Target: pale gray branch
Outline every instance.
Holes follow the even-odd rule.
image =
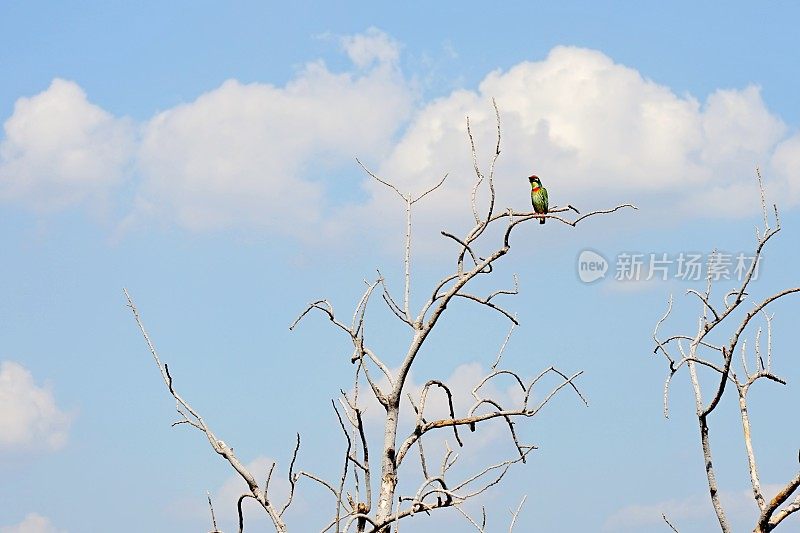
[[[192,425],[203,431],[214,451],[225,459],[247,484],[253,498],[266,510],[272,521],[277,532],[282,533],[286,532],[286,526],[278,512],[270,502],[266,493],[261,491],[254,477],[233,453],[233,449],[226,445],[223,441],[218,439],[202,418],[174,389],[172,377],[169,373],[167,365],[162,363],[154,346],[144,327],[138,311],[126,288],[124,293],[135,320],[150,351],[161,373],[163,379],[170,393],[181,408],[193,418]]]

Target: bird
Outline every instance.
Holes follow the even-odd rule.
[[[543,187],[539,177],[535,175],[533,175],[528,178],[531,185],[531,200],[534,211],[538,214],[547,214],[549,205],[548,202],[548,193],[545,187]],[[540,224],[545,224],[545,219],[543,216],[539,221]]]

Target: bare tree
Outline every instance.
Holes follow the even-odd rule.
[[[771,227],[760,173],[757,169],[764,228],[756,228],[756,245],[751,264],[743,276],[740,284],[725,294],[719,303],[713,303],[711,296],[714,281],[709,271],[704,292],[692,289],[686,291],[700,300],[701,310],[696,331],[689,334],[675,334],[665,338],[660,337],[659,329],[673,311],[673,300],[670,296],[666,312],[656,325],[653,335],[655,344],[654,353],[662,353],[670,369],[663,389],[664,416],[669,418],[669,396],[671,380],[682,368],[686,367],[693,392],[700,439],[711,502],[721,529],[725,533],[732,531],[721,500],[713,461],[709,417],[718,407],[723,394],[732,386],[738,397],[738,404],[743,432],[744,450],[747,459],[753,498],[760,512],[753,532],[765,533],[773,530],[786,518],[800,509],[800,494],[787,504],[788,499],[800,488],[800,470],[787,482],[771,500],[766,499],[761,486],[753,443],[747,399],[752,385],[759,380],[766,380],[785,385],[785,381],[773,372],[772,316],[765,311],[768,305],[785,296],[800,292],[800,287],[785,289],[760,300],[751,298],[748,292],[758,270],[764,247],[781,229],[777,206],[773,205],[775,228]],[[766,348],[762,342],[762,327],[757,328],[751,353],[747,349],[747,343],[743,335],[755,317],[763,316],[766,328]],[[752,301],[752,307],[741,316],[734,313],[747,300]],[[733,361],[739,351],[742,374],[738,374]],[[711,399],[706,402],[703,396],[703,384],[709,385]],[[706,369],[712,376],[707,380],[701,380],[699,368]],[[664,520],[673,530],[678,531],[664,516]],[[714,339],[730,336],[721,342]]]
[[[455,413],[452,390],[441,380],[428,381],[414,398],[409,391],[409,374],[424,345],[452,301],[459,299],[469,300],[500,314],[512,322],[511,331],[518,323],[516,316],[497,303],[501,296],[518,294],[516,275],[513,289],[500,289],[483,296],[467,291],[472,280],[493,274],[495,263],[510,252],[512,232],[526,222],[544,217],[574,227],[590,217],[636,207],[626,204],[581,215],[574,206],[553,207],[547,215],[495,208],[495,164],[500,153],[501,129],[496,103],[497,139],[487,174],[480,169],[469,118],[466,123],[475,172],[470,203],[475,225],[461,237],[444,230],[440,234],[457,245],[452,273],[435,283],[421,309],[411,312],[412,207],[442,186],[447,176],[429,189],[417,194],[406,193],[358,163],[370,177],[394,191],[406,208],[403,273],[403,293],[399,301],[393,297],[381,272],[366,287],[349,321],[342,319],[327,300],[312,301],[290,326],[292,330],[309,314],[316,311],[342,332],[353,346],[349,361],[355,365],[353,388],[333,404],[346,444],[341,477],[334,482],[295,467],[300,445],[299,434],[288,471],[289,495],[282,505],[274,501],[269,490],[274,462],[261,485],[233,453],[233,449],[217,437],[200,415],[176,392],[168,366],[160,360],[128,292],[124,294],[171,395],[175,398],[180,419],[175,425],[187,424],[203,432],[215,452],[222,456],[247,484],[250,490],[239,498],[239,529],[243,530],[241,502],[248,497],[257,501],[269,516],[277,532],[288,531],[283,515],[292,503],[299,480],[305,478],[321,485],[334,499],[332,517],[321,531],[390,532],[400,520],[422,512],[451,508],[461,513],[479,533],[486,529],[485,511],[479,520],[469,515],[463,505],[501,482],[510,466],[524,461],[534,447],[519,440],[515,426],[517,420],[535,416],[563,388],[571,388],[582,401],[586,402],[574,382],[582,372],[566,373],[550,365],[529,381],[517,372],[500,367],[507,336],[487,374],[473,386],[473,405],[464,413]],[[423,446],[425,437],[440,430],[451,431],[456,444],[464,446],[459,429],[476,427],[494,419],[504,421],[516,454],[483,467],[462,478],[453,479],[453,466],[459,457],[448,445],[437,469],[430,466],[432,459]],[[365,328],[368,307],[377,291],[392,314],[410,330],[411,340],[398,367],[392,372],[385,358],[376,353],[366,339]],[[364,386],[385,411],[382,444],[377,455],[379,467],[374,466],[363,419],[364,401],[359,389]],[[406,495],[397,493],[399,475],[416,446],[422,475],[416,490]],[[506,405],[484,392],[497,378],[510,379],[520,388],[522,400],[518,405]],[[429,419],[425,411],[435,390],[442,394],[449,412],[448,416]],[[415,415],[413,429],[405,435],[398,432],[402,401],[407,400]],[[534,387],[550,375],[559,380],[548,390],[535,392],[539,400],[533,401]],[[509,526],[512,530],[525,498],[513,513]],[[490,235],[499,235],[499,241],[492,244]],[[479,193],[487,198],[483,203],[478,200]]]

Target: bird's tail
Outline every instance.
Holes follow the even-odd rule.
[[[543,216],[541,219],[540,217],[539,224],[545,224],[545,219]]]

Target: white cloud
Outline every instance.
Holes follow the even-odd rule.
[[[680,529],[681,524],[688,526],[701,524],[705,521],[711,522],[716,520],[713,508],[707,493],[681,499],[672,499],[650,504],[629,505],[618,510],[606,520],[603,527],[603,531],[617,531],[631,529],[640,530],[647,526],[666,526],[663,521],[662,512],[675,525]],[[720,491],[720,499],[727,516],[746,526],[752,526],[757,515],[757,507],[750,489],[738,491]],[[762,491],[766,499],[770,499],[783,487],[773,484],[762,485]]]
[[[125,120],[119,119],[88,101],[85,93],[76,83],[55,78],[48,89],[33,97],[20,99],[16,102],[13,114],[4,124],[5,138],[0,146],[0,199],[18,202],[35,210],[50,211],[86,203],[90,209],[102,209],[109,193],[122,181],[131,153],[133,139],[131,125]]]
[[[57,450],[65,445],[72,416],[58,409],[50,388],[37,386],[30,372],[21,365],[11,361],[3,361],[0,365],[0,450],[22,451],[41,450]]]
[[[735,172],[740,168],[746,169],[749,173],[754,166],[753,162],[772,150],[785,133],[785,125],[767,110],[761,97],[759,88],[751,85],[742,90],[719,90],[709,96],[702,114],[702,122],[705,144],[701,158],[705,162],[714,165],[726,165],[731,168],[722,168],[722,173]],[[725,180],[725,175],[719,178]]]
[[[20,523],[13,525],[0,527],[0,533],[59,533],[62,531],[54,527],[48,518],[42,516],[36,513],[29,513]]]
[[[226,510],[220,512],[221,517],[236,518],[236,503],[241,495],[250,492],[246,484],[239,474],[231,474],[214,493],[214,502],[219,502],[220,506]],[[274,471],[274,475],[270,481],[269,490],[270,498],[274,501],[283,504],[289,494],[289,485],[285,478]],[[259,480],[265,479],[274,460],[265,456],[258,456],[247,464],[247,470]],[[264,510],[256,504],[260,514],[264,515]]]
[[[796,134],[778,145],[774,153],[772,160],[772,167],[774,171],[781,179],[781,183],[785,183],[785,188],[774,191],[770,191],[773,198],[779,198],[781,203],[785,201],[792,205],[796,205],[800,200],[800,134]]]
[[[225,479],[217,489],[211,492],[211,496],[218,528],[223,531],[237,530],[238,525],[237,501],[241,495],[250,493],[249,489],[244,481],[236,472]],[[170,511],[181,519],[195,521],[200,517],[211,524],[211,518],[205,495],[194,495],[172,501],[169,506]],[[246,498],[242,505],[244,520],[247,529],[256,531],[267,530],[271,528],[269,517],[261,506],[251,498]],[[280,472],[282,466],[278,463],[270,480],[269,495],[273,504],[280,509],[288,498],[289,486],[285,472]],[[262,489],[265,480],[273,462],[271,458],[264,456],[259,456],[245,465],[249,472],[256,478]],[[296,492],[291,509],[304,508],[304,502],[301,495]]]
[[[393,65],[398,62],[400,54],[400,44],[385,33],[374,27],[370,27],[365,33],[342,37],[341,40],[342,45],[348,56],[355,65],[361,68],[366,68],[376,61],[382,64]]]
[[[139,155],[139,168],[143,177],[135,216],[142,218],[155,214],[192,230],[215,229],[240,226],[265,228],[281,234],[316,234],[324,224],[325,209],[332,203],[326,196],[338,186],[325,178],[347,161],[351,166],[355,155],[375,156],[388,151],[392,136],[411,109],[412,94],[399,72],[383,63],[360,74],[333,73],[321,62],[309,63],[285,88],[260,83],[244,84],[232,79],[192,102],[160,113],[146,125]],[[359,65],[371,57],[390,62],[392,45],[384,34],[369,32],[352,38],[347,50]]]
[[[451,228],[469,217],[469,196],[474,177],[465,128],[465,116],[470,117],[482,167],[486,170],[495,144],[495,119],[490,100],[495,97],[501,113],[503,140],[496,175],[498,207],[530,208],[525,177],[534,172],[541,176],[550,193],[551,204],[571,203],[587,210],[629,200],[647,208],[642,214],[680,211],[686,216],[751,216],[760,208],[751,193],[756,190],[754,171],[757,165],[767,166],[787,127],[766,108],[757,87],[713,92],[703,104],[690,95],[681,96],[595,50],[558,46],[542,61],[519,63],[506,71],[489,72],[476,91],[460,90],[427,104],[418,112],[402,138],[380,168],[380,174],[406,191],[423,191],[447,172],[451,176],[435,198],[418,206],[418,226],[430,223],[438,230],[445,220]],[[385,213],[397,200],[377,184],[370,184],[373,197],[368,211]],[[800,160],[799,143],[784,143],[778,163],[794,168]],[[785,188],[788,172],[776,173],[770,168],[763,169],[769,187],[778,190]]]
[[[470,115],[482,165],[487,165],[494,145],[495,124],[490,99],[496,98],[502,115],[503,144],[497,170],[498,206],[528,209],[526,176],[533,172],[543,177],[553,204],[569,203],[588,209],[628,200],[646,208],[638,216],[680,212],[683,218],[718,216],[752,216],[757,210],[753,169],[760,164],[769,189],[787,209],[800,201],[800,135],[786,139],[786,125],[766,107],[757,86],[717,90],[701,101],[690,95],[681,95],[596,50],[557,46],[544,58],[488,73],[475,90],[460,89],[416,108],[414,86],[399,70],[401,44],[376,28],[338,39],[353,66],[337,74],[320,61],[307,63],[285,86],[231,80],[185,104],[165,110],[141,125],[142,137],[136,140],[134,200],[122,227],[153,223],[173,224],[196,232],[229,228],[263,230],[289,236],[328,236],[344,230],[382,231],[403,220],[395,194],[363,176],[352,162],[355,155],[372,162],[377,172],[406,191],[423,191],[449,172],[444,189],[417,208],[417,229],[454,227],[469,219],[468,201],[474,174],[465,129],[465,116]],[[5,123],[6,137],[0,148],[0,197],[37,209],[56,209],[75,204],[95,205],[125,178],[134,141],[131,125],[88,102],[82,90],[72,82],[57,80],[40,95],[20,99],[11,118]],[[355,194],[360,182],[369,198],[344,205]],[[344,169],[357,180],[341,180]]]

